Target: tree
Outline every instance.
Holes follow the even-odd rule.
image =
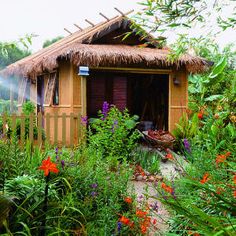
[[[138,34],[145,36],[148,34],[141,28],[144,28],[147,32],[155,35],[157,40],[161,47],[166,41],[166,36],[171,32],[173,32],[180,37],[184,34],[185,38],[194,38],[194,40],[203,40],[201,35],[190,36],[188,30],[195,29],[195,32],[201,32],[204,30],[204,35],[213,38],[218,34],[223,31],[230,28],[235,30],[236,24],[236,0],[143,0],[140,4],[146,7],[140,11],[133,17],[134,21],[131,27]]]
[[[64,36],[59,36],[57,37],[56,37],[50,40],[46,40],[43,44],[43,48],[45,48],[54,43],[62,39],[63,37]]]

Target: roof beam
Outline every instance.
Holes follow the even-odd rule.
[[[86,22],[90,24],[90,25],[94,27],[96,25],[90,21],[86,19],[85,20]]]
[[[74,23],[75,28],[76,27],[81,31],[84,29],[82,28],[77,24]]]
[[[71,33],[67,28],[64,28],[65,31],[71,35],[72,35],[72,31]]]
[[[107,20],[108,23],[110,20],[109,18],[102,13],[100,11],[99,15],[100,15]]]

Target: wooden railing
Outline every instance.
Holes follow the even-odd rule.
[[[41,146],[47,143],[53,145],[60,146],[72,147],[79,144],[81,140],[80,140],[83,134],[82,133],[85,128],[86,127],[82,127],[81,120],[81,114],[76,114],[72,113],[68,114],[64,113],[60,114],[56,113],[48,113],[43,115],[42,113],[34,114],[26,115],[24,114],[0,115],[0,132],[5,139],[10,138],[15,134],[19,140],[20,145],[24,145],[26,140],[29,140],[32,144]]]

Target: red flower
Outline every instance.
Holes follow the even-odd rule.
[[[233,193],[234,198],[236,198],[236,189]]]
[[[202,184],[206,183],[207,182],[210,180],[209,175],[210,177],[209,173],[205,173],[201,181],[199,182]]]
[[[132,202],[132,198],[130,197],[126,197],[124,200],[126,203],[131,204]]]
[[[119,220],[122,224],[127,225],[131,227],[133,227],[134,224],[131,222],[130,223],[130,219],[124,216],[121,216],[121,218]]]
[[[203,120],[203,112],[199,112],[197,116],[199,117],[197,118],[201,120],[202,118]]]
[[[157,219],[153,219],[153,222],[152,222],[154,226],[157,222]]]
[[[167,153],[165,157],[168,158],[166,159],[174,160],[174,158],[172,154],[171,153]]]
[[[147,212],[139,210],[138,208],[136,211],[136,216],[141,217],[141,218],[146,217],[147,213]]]
[[[226,161],[227,157],[231,155],[231,154],[232,153],[228,152],[224,154],[221,154],[217,155],[216,162],[216,164],[222,163]]]
[[[162,187],[165,191],[170,193],[171,195],[174,191],[173,188],[172,188],[164,183],[161,184],[161,189]]]
[[[42,164],[39,168],[39,169],[44,171],[44,175],[47,176],[48,176],[50,172],[58,173],[60,171],[57,168],[56,164],[52,162],[51,161],[49,156],[47,160],[43,160],[42,163]]]
[[[233,178],[234,184],[236,184],[236,176],[235,174]]]

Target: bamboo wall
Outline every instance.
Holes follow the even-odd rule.
[[[188,87],[187,72],[185,71],[176,71],[172,73],[171,72],[169,79],[169,131],[173,131],[173,130],[176,126],[175,124],[179,122],[180,117],[186,112],[188,101]],[[175,85],[173,81],[175,77],[176,78],[178,79],[180,83],[179,85]]]
[[[53,106],[45,106],[44,112],[52,115],[53,116],[55,115],[62,118],[65,115],[69,117],[72,114],[81,114],[82,116],[86,116],[87,109],[86,82],[86,78],[78,77],[77,71],[77,67],[65,61],[60,63],[59,70],[59,105]],[[169,73],[169,113],[168,122],[169,130],[172,131],[175,127],[175,125],[186,110],[187,106],[188,88],[187,75],[186,71],[176,71],[172,72],[166,72]],[[67,127],[71,127],[72,120],[68,119],[65,120],[61,119],[56,120],[56,125],[54,119],[51,119],[50,124],[50,131],[49,133],[50,135],[49,139],[53,142],[55,140],[55,136],[54,131],[56,126],[61,127],[65,126]],[[37,84],[32,84],[31,89],[31,97],[32,101],[37,100]],[[65,132],[65,136],[69,145],[71,136],[71,128],[66,128],[63,132]],[[56,136],[59,143],[62,142],[63,137],[62,129],[58,129]],[[178,78],[180,84],[176,86],[173,82],[174,77]],[[74,120],[73,124],[74,128],[78,129],[78,121]],[[74,140],[78,140],[78,132],[74,134]],[[46,87],[46,81],[44,81]],[[46,127],[44,128],[49,129]]]

